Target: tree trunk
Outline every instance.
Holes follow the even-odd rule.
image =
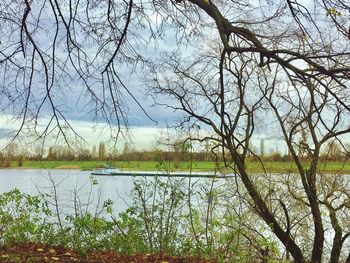
[[[300,263],[305,262],[305,260],[301,250],[295,242],[281,227],[271,212],[251,181],[245,169],[244,164],[240,157],[235,153],[233,151],[232,155],[237,166],[239,172],[241,176],[242,181],[248,191],[249,195],[253,199],[254,203],[257,207],[260,215],[263,219],[269,226],[273,232],[277,237],[284,245],[286,249],[293,257],[295,262]]]

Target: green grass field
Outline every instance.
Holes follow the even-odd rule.
[[[210,172],[215,170],[216,166],[215,162],[192,162],[194,163],[187,162],[175,163],[173,162],[161,163],[153,161],[131,161],[127,162],[123,161],[114,161],[110,162],[106,161],[24,161],[21,168],[48,169],[68,169],[91,170],[108,165],[124,170],[154,171],[158,170],[169,171],[203,171]],[[257,162],[248,162],[247,167],[248,171],[254,173],[263,172],[265,168],[268,173],[290,173],[297,172],[295,164],[291,162],[264,162],[264,168],[263,168],[261,164]],[[350,173],[350,162],[342,163],[344,162],[328,162],[326,163],[320,163],[319,167],[319,171],[323,173]],[[18,163],[13,161],[10,168],[19,168]]]

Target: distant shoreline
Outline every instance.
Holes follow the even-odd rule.
[[[17,161],[12,161],[10,166],[6,167],[0,167],[0,169],[61,169],[72,169],[90,171],[100,167],[107,165],[123,170],[134,171],[152,171],[195,172],[213,172],[218,169],[222,172],[228,171],[232,173],[233,171],[229,171],[223,167],[223,164],[219,164],[221,168],[214,162],[166,162],[144,161],[63,161],[23,161],[20,166]],[[247,171],[253,173],[261,173],[265,171],[268,173],[298,173],[297,168],[293,162],[264,162],[264,169],[259,162],[247,162]],[[319,164],[319,172],[330,174],[334,173],[339,174],[350,174],[350,162],[323,162]]]

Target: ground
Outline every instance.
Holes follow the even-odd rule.
[[[174,257],[161,254],[144,254],[122,255],[112,251],[93,251],[84,256],[77,254],[73,249],[55,246],[51,246],[40,244],[27,243],[25,244],[15,244],[5,247],[0,247],[0,263],[38,263],[53,262],[74,263],[106,263],[148,263],[152,262],[157,263],[210,263],[215,262],[208,260],[189,257]]]

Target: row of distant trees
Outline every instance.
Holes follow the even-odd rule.
[[[96,160],[107,161],[115,160],[124,161],[171,161],[175,162],[196,161],[221,161],[224,155],[219,154],[208,147],[198,151],[193,150],[190,143],[182,142],[178,142],[172,145],[168,150],[164,150],[157,148],[150,150],[134,150],[126,143],[122,151],[117,151],[115,148],[111,150],[107,148],[105,142],[100,142],[97,148],[95,144],[91,149],[81,147],[80,149],[74,150],[66,146],[62,146],[58,145],[50,147],[46,150],[41,147],[37,147],[31,151],[25,151],[15,143],[10,144],[7,148],[0,152],[0,167],[9,166],[12,161],[16,161],[20,164],[25,160],[71,161],[76,160],[81,161]],[[328,143],[321,156],[322,161],[342,161],[350,159],[349,146],[345,147],[336,142]],[[264,143],[261,143],[260,151],[250,153],[249,159],[255,161],[261,159],[265,161],[291,161],[290,153],[282,154],[276,151],[265,153],[264,147]],[[307,154],[301,150],[298,154],[307,160]]]
[[[45,149],[41,147],[37,147],[29,151],[24,151],[23,148],[14,143],[10,144],[4,150],[0,151],[0,165],[5,167],[8,161],[38,160],[59,161],[70,161],[77,160],[81,161],[94,160],[108,161],[110,160],[133,161],[155,161],[168,160],[178,162],[195,160],[200,161],[211,161],[215,160],[213,154],[207,149],[203,151],[194,151],[190,150],[191,146],[187,143],[177,143],[168,148],[170,150],[164,150],[157,148],[150,150],[135,150],[129,145],[125,143],[123,150],[119,151],[114,148],[110,149],[104,142],[100,142],[98,146],[93,145],[91,149],[83,147],[74,150],[67,146],[56,145]]]
[[[114,158],[118,155],[116,152],[111,152],[107,151],[105,143],[101,142],[97,149],[96,144],[90,149],[83,147],[77,149],[73,149],[67,146],[57,145],[49,147],[48,149],[38,146],[32,149],[25,149],[14,143],[9,144],[6,148],[0,151],[0,160],[11,160],[11,161],[24,159],[29,160],[40,160],[61,161],[84,160],[104,160]]]

